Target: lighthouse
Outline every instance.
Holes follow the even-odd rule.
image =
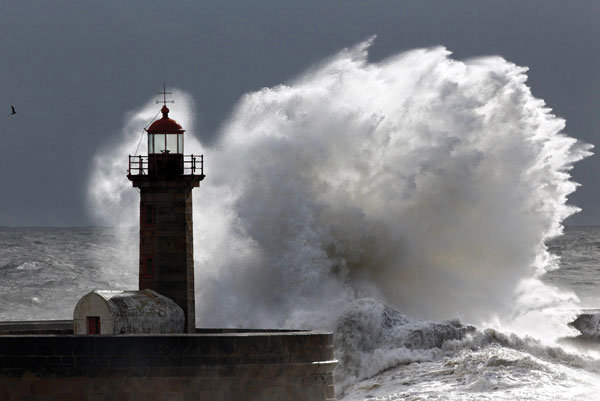
[[[128,178],[140,193],[139,286],[139,290],[150,289],[171,299],[183,309],[185,317],[184,330],[188,333],[195,333],[195,302],[194,279],[192,189],[204,179],[203,168],[203,156],[184,155],[184,128],[169,116],[166,97],[167,92],[163,90],[163,105],[161,109],[162,117],[151,124],[147,131],[148,155],[129,156]]]
[[[219,328],[195,328],[192,191],[204,178],[202,156],[184,155],[184,129],[169,116],[165,91],[163,89],[162,116],[147,129],[148,154],[129,156],[128,178],[140,192],[139,290],[95,289],[82,297],[75,306],[72,320],[16,322],[0,322],[0,399],[39,399],[42,392],[49,399],[187,399],[217,399],[222,401],[255,400],[288,401],[335,401],[334,373],[335,365],[333,333],[310,330]]]

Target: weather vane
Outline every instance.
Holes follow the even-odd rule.
[[[162,94],[163,96],[163,102],[162,100],[163,105],[166,105],[166,103],[174,103],[174,100],[166,100],[166,95],[168,94],[172,94],[172,92],[166,92],[166,85],[164,82],[163,86],[163,90],[162,92],[158,92],[158,94]],[[156,100],[156,102],[157,104],[161,102],[162,101]]]

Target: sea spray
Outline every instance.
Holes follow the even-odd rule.
[[[557,263],[547,251],[544,241],[561,233],[561,221],[577,209],[566,205],[566,196],[576,188],[568,173],[573,163],[589,154],[589,147],[561,133],[566,122],[552,115],[541,100],[534,98],[525,83],[526,70],[496,56],[464,61],[453,60],[445,48],[418,49],[374,63],[367,62],[368,42],[342,52],[287,84],[244,95],[223,128],[217,145],[207,150],[208,180],[195,204],[204,212],[195,215],[199,262],[197,271],[199,320],[211,325],[231,324],[322,327],[339,315],[353,298],[367,296],[378,298],[410,315],[431,319],[459,318],[470,323],[512,318],[520,311],[573,303],[576,298],[541,283],[538,277]]]
[[[171,114],[186,130],[186,153],[205,153],[207,178],[194,193],[194,240],[196,268],[197,325],[201,326],[290,327],[338,328],[366,298],[378,299],[407,315],[434,320],[458,318],[473,325],[492,322],[541,336],[551,322],[539,311],[575,305],[576,297],[540,282],[541,274],[557,267],[557,259],[548,253],[545,241],[561,233],[563,220],[577,209],[566,204],[566,196],[577,188],[568,173],[573,163],[589,155],[591,147],[561,133],[565,126],[526,86],[526,70],[497,56],[458,61],[444,48],[418,49],[370,63],[367,53],[371,40],[341,52],[285,84],[244,95],[220,131],[217,141],[206,147],[194,139],[189,97],[180,91]],[[121,144],[100,151],[89,189],[92,206],[104,223],[137,223],[137,195],[125,177],[127,157],[138,142],[141,129],[155,114],[156,105],[150,104],[128,117]],[[368,366],[372,358],[354,358],[364,365],[343,367],[348,377],[360,378],[399,363],[406,346],[374,346],[369,352],[388,352],[399,357],[378,366]],[[467,327],[457,323],[442,324],[452,332],[463,335]],[[430,352],[433,360],[441,354],[432,345]]]

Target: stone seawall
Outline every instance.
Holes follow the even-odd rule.
[[[333,359],[333,337],[331,333],[311,331],[260,331],[219,333],[215,331],[195,334],[134,335],[103,335],[85,336],[63,335],[0,335],[0,401],[63,400],[97,401],[102,400],[146,400],[169,401],[207,400],[225,401],[234,400],[286,400],[310,401],[335,399],[333,372],[336,363]]]

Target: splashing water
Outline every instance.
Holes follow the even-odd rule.
[[[407,314],[428,319],[458,318],[473,324],[520,321],[525,330],[535,330],[531,311],[576,304],[576,297],[543,284],[538,277],[557,266],[556,259],[547,252],[544,241],[562,232],[561,222],[577,209],[566,204],[566,196],[577,188],[568,173],[573,163],[589,155],[591,147],[563,134],[564,120],[553,116],[542,100],[534,98],[525,83],[527,70],[496,56],[457,62],[444,47],[414,50],[371,64],[366,57],[371,40],[337,54],[287,84],[244,95],[221,131],[217,143],[204,149],[193,136],[192,99],[179,90],[171,115],[187,129],[186,153],[205,153],[207,178],[194,195],[197,321],[200,326],[299,327],[333,328],[339,317],[362,297],[377,298]],[[138,142],[140,131],[157,111],[153,103],[128,116],[121,145],[100,152],[88,192],[92,208],[103,222],[137,224],[137,195],[125,177],[125,163]]]

